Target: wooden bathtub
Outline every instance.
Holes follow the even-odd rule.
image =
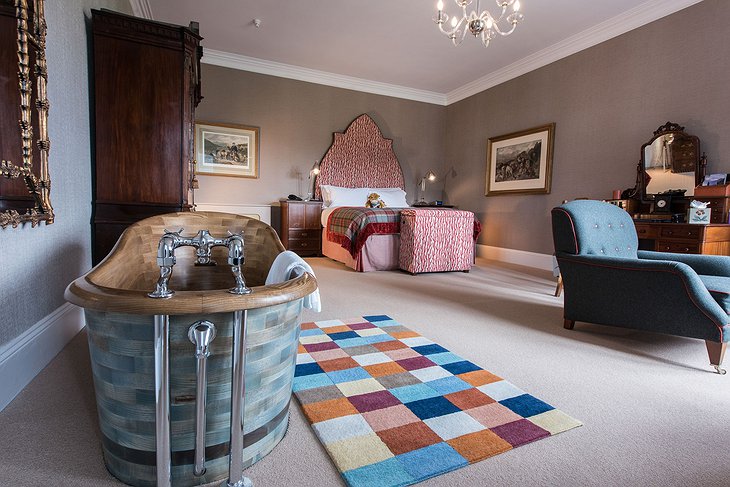
[[[92,270],[69,285],[65,295],[67,300],[85,309],[92,368],[105,462],[110,472],[122,481],[135,486],[157,486],[161,473],[156,466],[160,461],[156,440],[159,420],[155,362],[156,316],[169,315],[169,468],[170,486],[192,486],[228,477],[231,431],[232,346],[234,312],[246,309],[244,426],[242,467],[249,466],[273,449],[286,432],[297,348],[302,298],[317,289],[316,281],[309,273],[277,285],[263,286],[269,269],[276,256],[284,250],[274,230],[268,225],[255,219],[223,213],[198,212],[163,215],[140,221],[127,229],[107,258]],[[154,288],[160,273],[156,260],[158,242],[166,229],[176,232],[180,227],[187,236],[206,228],[213,236],[227,236],[227,231],[243,233],[245,260],[242,271],[252,294],[236,295],[227,292],[233,281],[225,247],[213,247],[212,256],[217,266],[194,266],[195,248],[182,246],[175,251],[176,262],[169,285],[176,293],[169,299],[154,299],[147,296]],[[194,476],[196,369],[195,347],[188,338],[188,327],[199,319],[215,323],[218,336],[211,342],[207,368],[207,393],[204,476]]]

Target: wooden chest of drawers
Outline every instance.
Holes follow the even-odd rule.
[[[691,224],[660,223],[634,221],[639,241],[639,248],[663,252],[713,255],[730,255],[730,225],[726,224],[697,225]]]
[[[322,201],[297,201],[281,200],[281,239],[284,246],[289,250],[293,251],[302,256],[319,256],[321,251],[321,240],[322,230],[321,221]]]

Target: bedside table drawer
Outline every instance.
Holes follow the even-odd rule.
[[[289,240],[304,239],[319,239],[321,236],[321,230],[305,229],[289,229],[288,234]]]
[[[656,250],[660,252],[682,253],[693,254],[699,254],[700,252],[699,245],[692,243],[686,243],[671,241],[658,241],[656,246]]]
[[[296,252],[301,251],[306,251],[319,252],[320,248],[320,241],[317,239],[289,239],[288,249]]]

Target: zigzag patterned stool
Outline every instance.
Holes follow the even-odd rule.
[[[458,271],[469,272],[474,262],[474,240],[482,228],[471,211],[429,208],[427,209],[406,209],[401,212],[401,229],[399,261],[399,268],[411,273]]]

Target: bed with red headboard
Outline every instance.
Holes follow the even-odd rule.
[[[354,120],[343,133],[334,133],[333,142],[320,164],[320,172],[315,182],[315,198],[322,198],[321,185],[329,185],[347,188],[396,188],[405,189],[404,179],[400,164],[392,148],[392,140],[384,138],[378,126],[366,113]],[[323,211],[323,254],[358,271],[388,270],[398,268],[399,236],[396,227],[390,226],[383,232],[377,232],[368,236],[362,245],[354,255],[342,246],[342,242],[335,239],[330,231],[329,218],[336,209],[326,207]]]

